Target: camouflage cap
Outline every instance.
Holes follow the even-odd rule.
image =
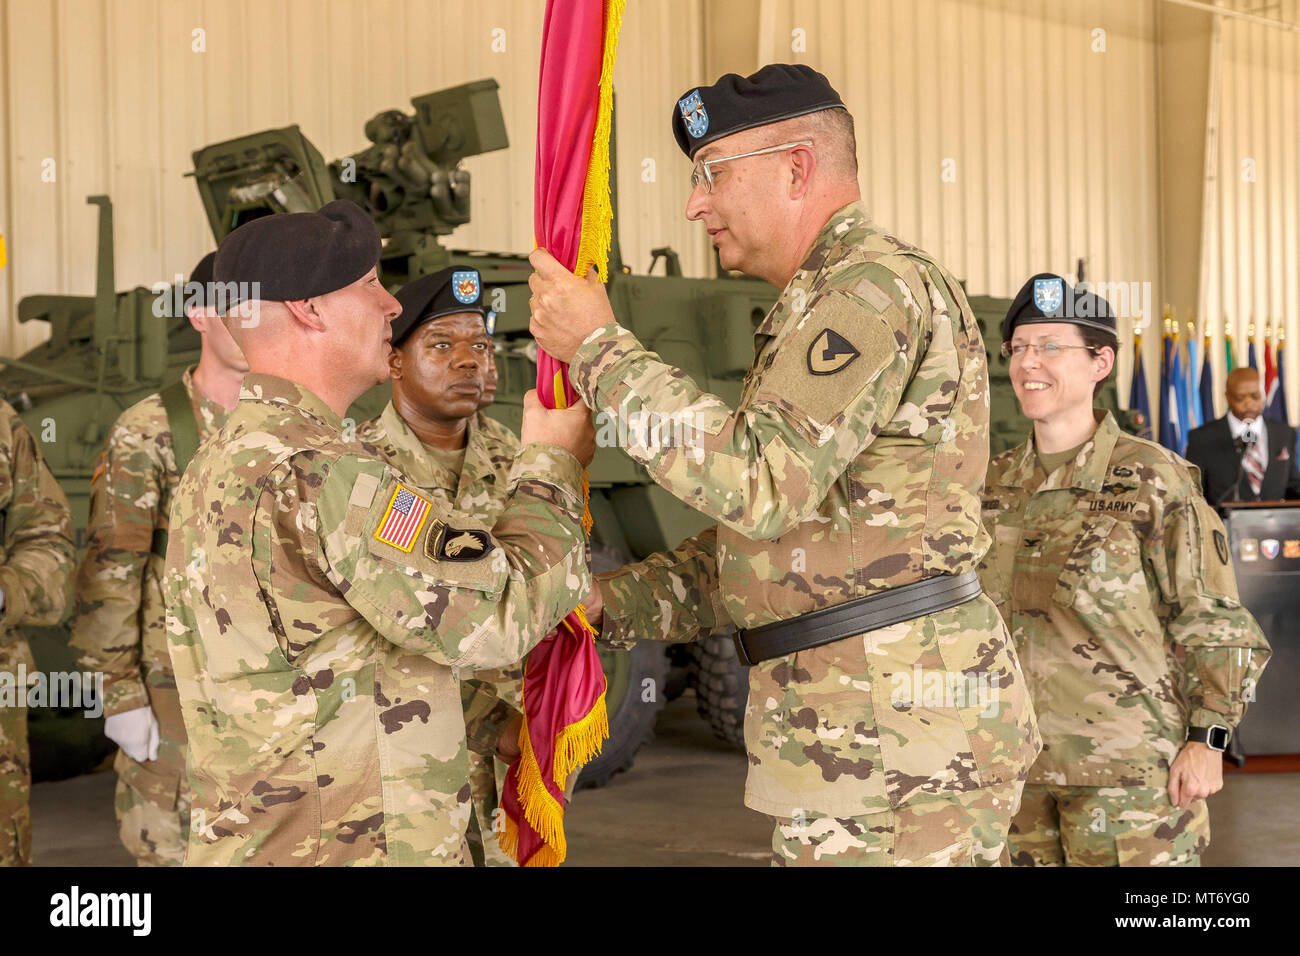
[[[1108,302],[1088,289],[1071,286],[1062,276],[1049,273],[1040,273],[1030,278],[1019,290],[1002,323],[1001,330],[1003,341],[1009,341],[1016,327],[1021,325],[1051,323],[1067,323],[1096,329],[1116,336],[1116,322],[1114,314]]]
[[[382,245],[379,233],[369,216],[356,203],[335,199],[317,212],[267,215],[243,224],[222,240],[213,263],[216,283],[237,283],[239,297],[276,301],[300,300],[327,294],[357,281],[378,263]],[[248,292],[256,284],[256,293]]]
[[[839,95],[822,74],[803,64],[769,64],[746,78],[729,72],[711,86],[694,88],[678,99],[672,115],[672,126],[678,145],[689,158],[708,143],[737,132],[832,108],[846,108]]]
[[[406,284],[395,295],[402,308],[401,314],[392,324],[392,346],[397,347],[420,325],[444,316],[463,313],[478,313],[484,317],[486,327],[491,335],[493,322],[488,318],[493,315],[483,301],[481,277],[476,269],[454,266],[420,277]]]

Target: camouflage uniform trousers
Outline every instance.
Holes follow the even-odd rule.
[[[180,777],[166,767],[155,768],[154,764],[162,762],[138,763],[119,750],[114,765],[118,775],[115,792],[115,810],[121,842],[141,866],[179,866],[183,864],[190,829],[190,795],[184,780],[183,750]]]
[[[1007,840],[1012,866],[1198,866],[1211,837],[1206,800],[1197,800],[1184,809],[1171,804],[1165,787],[1080,787],[1028,784]]]
[[[1023,782],[1018,780],[943,797],[917,799],[890,810],[843,819],[814,813],[794,818],[771,817],[775,824],[772,842],[773,866],[998,866],[1004,862],[1008,829],[1019,805]]]
[[[495,757],[490,758],[470,750],[468,754],[470,770],[469,781],[473,811],[470,816],[466,837],[474,866],[499,866],[512,867],[518,865],[502,851],[497,841],[497,831],[504,826],[504,817],[497,813],[500,802],[501,786],[509,765]]]
[[[31,865],[30,794],[31,781],[26,708],[21,706],[0,707],[0,866]]]

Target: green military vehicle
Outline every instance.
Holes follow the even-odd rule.
[[[195,181],[216,242],[243,223],[260,216],[317,209],[335,197],[354,200],[371,214],[385,240],[380,272],[389,289],[454,263],[479,269],[488,302],[496,311],[498,394],[488,413],[518,431],[523,393],[534,385],[536,347],[528,332],[529,266],[525,255],[457,250],[440,241],[470,219],[470,178],[460,160],[508,146],[495,80],[485,80],[413,98],[413,113],[388,109],[364,124],[370,147],[327,164],[297,126],[264,131],[198,149],[193,155]],[[41,448],[70,499],[80,547],[86,523],[91,468],[113,421],[125,408],[178,377],[198,359],[199,339],[179,309],[158,306],[174,289],[115,291],[111,205],[106,197],[89,198],[101,206],[97,284],[95,296],[30,296],[19,302],[18,320],[49,322],[50,340],[0,370],[0,394],[14,405],[37,436],[53,422],[58,437]],[[616,237],[611,251],[609,293],[618,320],[666,361],[682,369],[704,388],[734,405],[753,356],[753,332],[777,297],[775,288],[745,277],[686,278],[672,249],[657,249],[644,275],[622,262]],[[637,750],[652,737],[656,716],[666,701],[693,687],[699,711],[721,738],[742,747],[742,721],[749,680],[726,633],[689,646],[643,643],[628,652],[600,651],[607,677],[611,736],[600,756],[582,770],[580,785],[597,787],[631,765]],[[672,546],[707,527],[709,521],[653,483],[643,468],[615,447],[601,447],[590,468],[595,565],[602,571]],[[74,712],[32,714],[33,772],[42,780],[80,772],[112,752],[97,723]],[[992,354],[994,451],[1018,442],[1025,432],[999,356]],[[32,631],[33,650],[43,668],[71,670],[74,662],[62,628]],[[971,302],[993,340],[1008,301],[975,297]],[[390,389],[381,385],[358,401],[348,416],[358,423],[381,411]],[[663,275],[651,275],[662,260]]]

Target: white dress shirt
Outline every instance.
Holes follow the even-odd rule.
[[[1256,436],[1256,443],[1259,447],[1265,461],[1268,462],[1268,437],[1266,425],[1262,417],[1253,420],[1251,424]],[[1240,440],[1242,434],[1246,428],[1247,423],[1237,418],[1229,410],[1227,417],[1231,435],[1234,441]]]

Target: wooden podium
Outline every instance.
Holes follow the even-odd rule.
[[[1243,604],[1252,612],[1272,647],[1272,655],[1236,735],[1234,751],[1245,755],[1300,754],[1300,559],[1300,501],[1277,501],[1273,502],[1223,503],[1222,508],[1239,592]]]

